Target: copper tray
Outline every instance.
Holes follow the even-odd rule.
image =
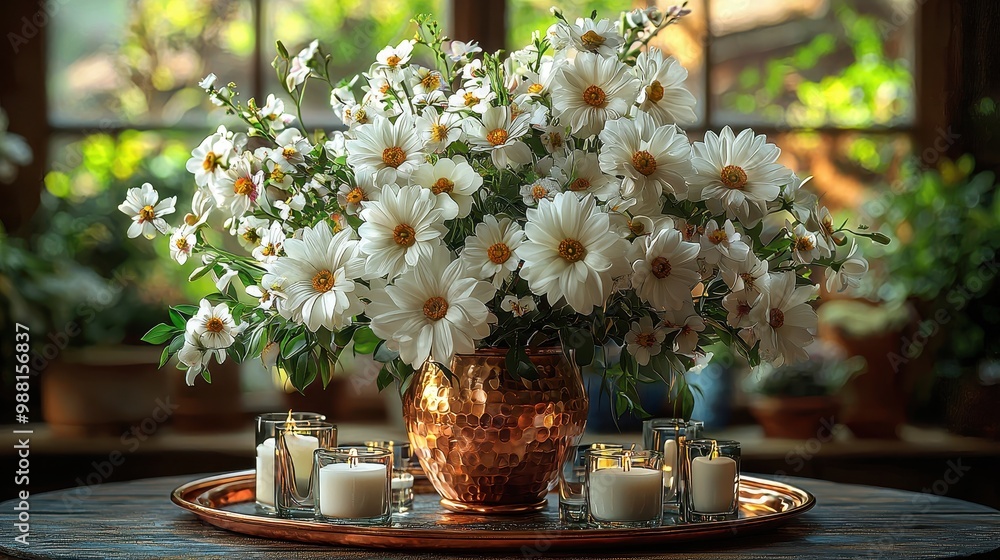
[[[261,537],[325,544],[387,549],[474,550],[536,550],[599,549],[648,546],[671,542],[710,540],[763,531],[784,524],[815,506],[815,498],[808,492],[784,483],[746,476],[741,477],[739,520],[731,521],[665,525],[657,528],[610,530],[567,526],[558,521],[558,497],[551,493],[546,511],[515,517],[488,517],[447,512],[438,504],[438,494],[416,494],[413,511],[394,516],[390,526],[370,527],[337,525],[307,520],[280,519],[256,514],[254,505],[255,473],[251,470],[199,479],[183,485],[173,491],[171,498],[174,503],[194,513],[206,523],[239,533]]]

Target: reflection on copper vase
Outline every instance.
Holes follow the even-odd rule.
[[[488,514],[506,514],[536,511],[544,507],[546,494],[556,479],[566,449],[577,443],[585,428],[588,402],[579,369],[557,347],[527,351],[539,374],[537,380],[520,379],[508,374],[505,365],[506,349],[483,349],[474,354],[456,356],[450,365],[452,378],[430,363],[418,372],[403,398],[403,413],[410,443],[426,474],[442,498],[441,504],[452,511]]]

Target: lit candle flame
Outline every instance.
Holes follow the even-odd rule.
[[[358,454],[357,449],[351,448],[348,453],[348,463],[350,468],[353,468],[357,466],[359,461],[358,458]]]
[[[629,472],[632,467],[631,460],[633,452],[634,444],[633,443],[632,448],[623,451],[623,455],[622,464],[623,472]]]
[[[284,425],[286,429],[294,431],[296,427],[296,423],[294,419],[292,414],[292,410],[290,408]]]

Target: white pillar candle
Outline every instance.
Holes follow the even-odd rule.
[[[377,463],[334,463],[322,467],[319,472],[320,514],[326,517],[342,519],[363,519],[381,516],[384,512],[387,499],[386,491],[388,474],[386,465]]]
[[[590,473],[588,492],[591,514],[600,521],[647,521],[655,518],[660,514],[662,507],[661,495],[663,484],[663,470],[633,467],[627,471],[620,467],[613,467],[598,470]]]
[[[313,453],[319,446],[319,441],[317,437],[292,433],[285,433],[284,438],[285,444],[291,459],[295,474],[296,488],[300,493],[304,494],[308,488],[313,465]]]
[[[665,495],[664,499],[672,499],[676,493],[678,478],[677,468],[678,460],[678,445],[676,440],[671,439],[667,439],[664,444],[663,455],[663,465],[664,477],[663,482]]]
[[[691,473],[690,478],[692,487],[687,490],[690,491],[695,513],[722,513],[731,511],[735,495],[735,481],[737,473],[737,462],[731,458],[722,456],[714,458],[703,456],[694,458],[691,463]]]
[[[256,501],[275,508],[274,471],[275,442],[274,438],[267,438],[264,442],[257,446],[256,451]]]

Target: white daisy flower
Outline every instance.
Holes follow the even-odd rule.
[[[391,185],[382,189],[379,200],[363,203],[360,217],[364,222],[358,230],[361,237],[359,249],[367,255],[366,270],[368,277],[387,277],[391,280],[406,270],[430,259],[434,248],[440,244],[447,230],[444,225],[434,195],[430,190],[415,186],[398,187]]]
[[[692,174],[688,176],[689,193],[687,199],[694,201],[705,201],[709,209],[716,215],[725,213],[728,218],[739,221],[745,227],[754,227],[766,212],[768,202],[775,200],[781,192],[781,188],[791,182],[791,172],[777,161],[780,151],[775,145],[767,143],[765,135],[755,135],[752,129],[745,129],[737,137],[728,125],[718,134],[711,131],[706,133],[704,142],[693,143]]]
[[[273,221],[269,228],[265,230],[261,238],[259,245],[253,249],[252,256],[260,262],[267,264],[275,262],[282,251],[286,238],[285,232],[281,223],[277,221]]]
[[[589,18],[578,18],[574,25],[568,25],[569,36],[575,48],[582,52],[599,54],[604,57],[612,57],[617,58],[618,49],[624,44],[624,37],[618,32],[615,22],[606,18],[596,22]]]
[[[292,213],[293,212],[301,212],[305,207],[306,202],[304,193],[300,192],[282,200],[278,200],[274,202],[274,208],[278,210],[279,217],[283,220],[288,220]]]
[[[127,234],[130,239],[142,235],[148,239],[154,238],[157,232],[165,234],[171,229],[163,217],[175,212],[176,196],[166,198],[159,202],[159,193],[154,189],[150,183],[145,183],[140,187],[128,188],[125,201],[117,207],[123,213],[131,217],[133,223],[129,226]]]
[[[549,154],[553,154],[565,152],[568,148],[567,140],[570,135],[568,128],[560,126],[539,127],[544,132],[540,135],[540,139],[544,148]]]
[[[377,53],[376,60],[379,65],[392,72],[396,71],[408,63],[412,55],[413,49],[415,42],[411,40],[403,40],[395,47],[387,46]]]
[[[695,112],[696,99],[683,85],[689,74],[673,57],[664,56],[658,48],[651,47],[638,55],[635,67],[636,72],[641,82],[641,88],[638,98],[638,108],[652,117],[656,125],[679,124],[684,125],[694,123],[697,119]]]
[[[195,315],[189,319],[186,325],[186,332],[193,334],[201,347],[208,349],[222,349],[230,347],[234,342],[236,336],[242,332],[246,325],[236,323],[226,303],[219,303],[213,307],[207,299],[201,299],[199,308]]]
[[[782,188],[782,192],[778,199],[768,203],[768,212],[777,212],[784,206],[790,207],[792,215],[801,221],[806,221],[818,203],[818,199],[816,195],[802,188],[813,178],[811,176],[801,179],[794,173],[792,173],[790,182]]]
[[[219,276],[213,268],[211,275],[218,292],[224,293],[228,290],[233,280],[238,277],[238,271],[226,264],[221,264],[220,266],[223,272]]]
[[[601,169],[598,154],[579,150],[573,150],[567,154],[554,156],[552,174],[564,187],[566,191],[573,192],[579,196],[583,196],[589,193],[602,201],[607,201],[619,193],[620,184],[615,178],[604,173]]]
[[[202,89],[208,90],[212,89],[217,79],[216,74],[210,73],[198,82],[198,86]]]
[[[792,272],[772,274],[760,298],[751,311],[751,317],[754,323],[753,336],[760,341],[760,354],[761,358],[776,365],[796,363],[808,359],[808,354],[805,349],[814,339],[814,334],[818,325],[818,318],[816,312],[807,302],[815,297],[818,287],[813,285],[796,287],[796,275]]]
[[[461,41],[453,40],[448,45],[445,50],[448,57],[454,63],[472,56],[483,51],[476,41],[465,42]]]
[[[411,84],[411,89],[415,95],[425,95],[431,92],[440,90],[444,84],[444,79],[439,71],[420,66],[408,68],[405,73],[407,82]]]
[[[313,40],[307,47],[303,49],[292,59],[289,70],[285,83],[286,89],[290,92],[303,83],[311,74],[308,64],[315,55],[318,49],[318,40]]]
[[[193,195],[191,205],[191,212],[185,215],[184,219],[184,223],[188,226],[194,229],[207,222],[208,218],[215,206],[215,202],[210,190],[205,187],[198,187]]]
[[[488,84],[485,84],[480,86],[461,88],[448,97],[448,107],[453,111],[469,110],[482,115],[491,107],[491,101],[496,97],[495,93],[491,91]]]
[[[751,250],[742,261],[729,259],[721,261],[721,275],[727,286],[734,292],[746,291],[753,294],[759,294],[762,288],[767,282],[769,278],[768,269],[768,261],[757,257]]]
[[[267,98],[264,106],[260,108],[260,116],[263,122],[269,123],[272,129],[280,132],[295,121],[295,116],[284,112],[285,109],[283,100],[273,94],[269,94]]]
[[[440,112],[435,107],[426,107],[415,120],[415,124],[417,132],[423,142],[424,149],[429,152],[440,152],[447,148],[450,144],[460,139],[462,133],[460,116],[456,113]]]
[[[747,259],[751,248],[741,239],[741,234],[737,233],[731,220],[726,220],[721,228],[717,221],[713,219],[706,224],[704,233],[700,240],[701,251],[700,256],[706,259],[709,264],[718,264],[722,259],[741,262]]]
[[[215,199],[217,207],[226,211],[235,218],[241,217],[256,203],[264,185],[264,170],[255,170],[254,165],[249,155],[245,153],[243,157],[237,158],[216,183],[210,185],[211,191]]]
[[[552,98],[553,114],[572,129],[573,133],[583,138],[600,133],[607,122],[626,116],[636,99],[640,83],[629,67],[614,57],[605,57],[588,53],[579,53],[573,61],[562,66],[553,83],[553,88],[557,88],[560,94]]]
[[[473,353],[477,341],[489,335],[491,323],[496,320],[485,304],[494,297],[495,291],[491,284],[467,276],[461,260],[449,261],[447,251],[441,246],[434,253],[381,290],[373,290],[366,313],[371,319],[371,327],[374,334],[386,341],[387,346],[398,351],[403,361],[418,369],[429,359],[449,365],[455,353]]]
[[[605,173],[625,177],[625,183],[623,187],[627,195],[646,200],[657,200],[661,194],[673,194],[683,199],[688,192],[685,177],[691,175],[691,148],[684,133],[673,125],[663,126],[654,128],[642,122],[629,119],[618,119],[608,123],[600,137],[603,143],[603,148],[599,158],[601,168]]]
[[[364,257],[359,253],[357,240],[353,238],[353,231],[346,230],[333,235],[325,221],[311,228],[305,228],[300,239],[289,239],[283,243],[286,256],[277,258],[268,268],[269,272],[282,279],[284,299],[282,309],[287,316],[298,318],[309,330],[314,332],[323,327],[331,331],[337,331],[351,324],[354,316],[363,312],[364,306],[359,298],[365,294],[365,287],[355,281],[364,273]]]
[[[170,238],[170,244],[169,249],[171,258],[182,265],[186,263],[192,252],[196,244],[196,238],[194,234],[194,228],[185,225],[176,228]]]
[[[185,332],[184,339],[184,344],[177,354],[177,358],[187,368],[185,378],[187,386],[193,386],[196,378],[205,370],[210,362],[212,357],[215,356],[217,363],[221,364],[225,362],[226,352],[224,349],[215,349],[205,348],[200,342],[197,336],[191,332]]]
[[[527,115],[529,124],[533,126],[545,126],[550,120],[548,107],[536,98],[528,94],[524,94],[515,98],[510,104],[511,116],[515,119],[522,115]]]
[[[759,297],[759,292],[748,290],[740,290],[726,294],[723,298],[722,303],[727,312],[727,316],[726,320],[729,325],[735,328],[748,328],[753,326],[754,322],[750,315],[752,310],[753,306]]]
[[[228,165],[230,157],[235,154],[232,142],[222,134],[217,132],[205,138],[200,145],[191,152],[192,156],[186,163],[186,170],[194,175],[196,185],[201,187],[210,185],[218,179]]]
[[[706,325],[703,319],[695,311],[692,304],[689,300],[684,306],[677,310],[667,310],[661,313],[664,323],[664,329],[667,333],[676,331],[673,341],[673,352],[688,356],[696,356],[700,332],[704,331]]]
[[[355,129],[355,138],[346,141],[346,147],[348,151],[347,164],[361,174],[375,173],[375,182],[379,184],[404,182],[415,167],[425,160],[420,137],[413,133],[414,123],[408,115],[401,115],[394,123],[387,118],[379,117],[373,123],[360,126]]]
[[[537,205],[540,200],[550,200],[561,191],[558,181],[549,177],[540,177],[534,182],[521,186],[519,192],[525,205],[532,207]]]
[[[465,120],[465,131],[473,151],[490,151],[494,165],[499,169],[518,166],[531,163],[532,159],[531,149],[519,139],[529,132],[529,116],[524,114],[512,119],[509,107],[489,107],[482,116],[482,120],[473,118]]]
[[[849,288],[856,288],[860,283],[862,278],[868,271],[869,265],[866,259],[860,255],[856,244],[853,243],[849,253],[843,262],[826,270],[826,288],[828,292],[839,291],[843,291]]]
[[[654,326],[651,317],[643,315],[638,322],[632,322],[630,329],[625,335],[626,351],[635,359],[638,364],[643,366],[648,365],[651,357],[660,354],[666,334],[663,329],[658,326]]]
[[[313,147],[297,128],[289,128],[281,132],[275,139],[276,148],[266,149],[264,152],[265,157],[271,161],[283,165],[285,170],[290,172],[294,170],[294,166],[305,162],[305,156],[312,151]]]
[[[364,202],[375,201],[379,199],[380,188],[362,178],[357,181],[358,185],[351,185],[346,183],[342,184],[338,187],[337,198],[339,205],[350,215],[357,215],[360,211]]]
[[[536,305],[534,300],[530,295],[518,298],[514,295],[508,295],[503,298],[500,304],[501,309],[511,313],[516,317],[521,317],[536,309]]]
[[[443,220],[467,217],[471,211],[474,195],[483,184],[483,179],[461,155],[453,158],[442,158],[433,164],[425,163],[417,167],[410,176],[410,184],[419,186],[429,190],[434,194],[434,198]]]
[[[269,272],[263,274],[260,285],[254,285],[246,287],[247,294],[258,299],[258,308],[267,310],[275,307],[279,300],[286,297],[284,293],[285,280]]]
[[[792,234],[792,242],[791,247],[793,255],[798,262],[805,264],[810,264],[814,259],[824,256],[824,251],[828,256],[829,252],[820,244],[816,233],[807,230],[804,224],[798,223],[793,226],[790,222],[786,220],[785,229]]]
[[[846,241],[846,235],[842,230],[838,232],[831,213],[827,207],[823,206],[815,209],[809,215],[808,223],[810,229],[816,230],[819,234],[818,239],[827,251],[823,256],[828,256],[836,251],[836,246],[843,245]]]
[[[523,232],[517,223],[506,217],[498,219],[492,215],[487,215],[475,226],[475,234],[466,238],[465,246],[461,254],[461,258],[471,273],[480,279],[491,280],[494,286],[499,287],[517,268],[520,262],[520,258],[517,252],[524,238]]]
[[[238,225],[235,234],[241,246],[248,251],[251,251],[258,246],[264,232],[269,226],[269,222],[267,219],[250,216],[244,216],[239,219]]]
[[[581,199],[570,193],[558,193],[552,201],[543,198],[537,208],[527,208],[526,240],[517,251],[524,263],[519,275],[528,282],[533,293],[546,296],[550,304],[554,305],[563,298],[576,313],[589,314],[596,306],[602,306],[613,289],[613,279],[628,270],[625,260],[627,242],[611,231],[608,215],[600,211],[591,196]]]
[[[658,309],[680,309],[692,299],[691,292],[701,279],[698,269],[697,258],[700,247],[696,244],[684,241],[680,232],[671,228],[664,228],[652,235],[639,237],[634,240],[629,251],[629,260],[633,263],[632,285],[639,297]]]

